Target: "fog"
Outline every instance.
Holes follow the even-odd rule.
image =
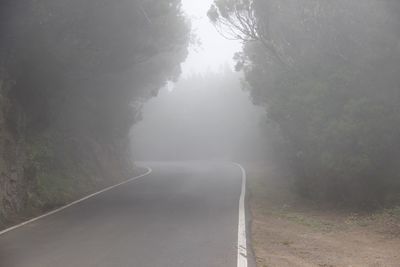
[[[227,67],[223,72],[207,72],[200,74],[193,74],[168,87],[161,90],[158,96],[144,105],[142,112],[142,120],[134,126],[131,133],[132,143],[132,149],[136,160],[164,160],[223,159],[227,160],[240,159],[250,159],[262,155],[265,149],[264,140],[261,135],[261,122],[265,115],[264,109],[254,106],[250,100],[249,93],[242,90],[240,80],[240,75],[233,72]]]
[[[211,71],[217,72],[219,71],[223,72],[225,67],[228,66],[233,67],[235,63],[233,59],[235,53],[240,51],[242,46],[241,42],[234,40],[228,40],[220,35],[207,16],[208,10],[213,2],[212,0],[204,0],[200,1],[192,0],[182,0],[182,9],[190,21],[192,29],[192,44],[189,48],[189,54],[182,66],[182,77],[193,74]]]
[[[400,1],[389,0],[60,0],[2,0],[0,8],[0,266],[153,266],[229,266],[247,266],[247,244],[252,245],[257,263],[267,266],[399,266],[400,224]],[[247,226],[247,214],[253,214],[252,227]]]
[[[139,171],[137,161],[170,161],[220,160],[262,165],[284,170],[286,176],[282,178],[297,197],[334,206],[366,210],[392,208],[400,203],[400,0],[341,0],[329,1],[307,0],[46,0],[9,0],[0,2],[0,226],[28,217],[72,201],[88,192],[117,183]],[[266,180],[268,175],[260,174]]]
[[[397,197],[399,190],[392,192],[388,188],[398,187],[398,170],[395,157],[400,153],[390,145],[398,142],[398,104],[400,85],[398,77],[400,37],[398,29],[400,22],[397,12],[400,6],[393,1],[285,1],[188,1],[182,1],[182,9],[192,26],[188,55],[182,65],[181,74],[177,80],[169,80],[155,97],[144,104],[140,114],[141,121],[134,125],[130,132],[132,154],[135,159],[179,160],[192,159],[240,159],[265,160],[271,157],[293,173],[293,185],[302,197],[355,206],[379,206]],[[386,155],[392,159],[386,162]]]
[[[228,40],[219,34],[208,18],[207,13],[213,1],[183,0],[182,5],[183,11],[190,20],[192,29],[192,41],[187,58],[182,65],[182,76],[177,82],[171,82],[159,92],[157,96],[144,104],[141,114],[141,121],[134,125],[130,133],[133,158],[139,160],[179,160],[202,159],[223,159],[246,158],[260,156],[262,152],[261,123],[265,116],[265,110],[252,104],[249,92],[244,92],[241,82],[244,76],[234,71],[234,54],[240,51],[242,45],[240,41]]]

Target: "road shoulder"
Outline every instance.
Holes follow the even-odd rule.
[[[137,169],[137,174],[129,179],[113,185],[109,185],[108,187],[103,188],[98,191],[94,192],[79,199],[71,201],[71,202],[59,207],[41,214],[37,214],[37,217],[30,218],[25,220],[21,219],[20,218],[20,222],[6,228],[2,229],[0,227],[0,236],[4,234],[39,220],[52,215],[68,208],[100,194],[108,191],[120,186],[138,179],[148,175],[152,172],[152,169],[147,167],[141,167]]]
[[[359,214],[348,211],[339,211],[316,206],[311,203],[306,203],[295,195],[286,179],[288,174],[278,167],[264,162],[245,164],[248,175],[249,190],[251,195],[249,202],[252,215],[251,236],[258,267],[277,266],[382,266],[392,267],[397,266],[400,261],[399,253],[400,249],[400,212],[396,210],[388,210],[373,214]]]

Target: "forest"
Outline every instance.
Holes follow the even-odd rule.
[[[0,267],[81,266],[194,267],[339,266],[399,266],[400,234],[400,1],[390,0],[23,0],[2,0],[0,6]]]
[[[8,1],[2,4],[1,13],[0,76],[0,145],[2,153],[0,160],[0,180],[1,218],[11,218],[21,212],[28,214],[60,205],[100,185],[129,176],[132,172],[132,151],[128,150],[130,128],[141,118],[141,108],[146,101],[155,96],[167,82],[177,80],[191,40],[190,23],[182,12],[180,1],[131,0],[105,1],[48,1]],[[269,140],[277,157],[293,170],[295,187],[303,197],[363,209],[380,208],[400,202],[400,176],[398,160],[400,156],[400,77],[400,4],[394,1],[306,1],[216,0],[208,12],[208,17],[222,36],[243,42],[243,50],[235,54],[236,70],[245,74],[241,85],[249,93],[254,104],[263,107],[266,113],[264,127],[274,131],[273,140]]]
[[[0,14],[0,135],[0,220],[4,223],[18,219],[18,215],[30,216],[66,203],[94,189],[128,177],[132,174],[132,162],[127,144],[130,127],[138,120],[141,103],[157,94],[165,82],[176,80],[180,73],[180,64],[186,58],[190,34],[190,24],[183,14],[179,0],[118,0],[114,1],[82,0],[65,1],[61,0],[30,1],[6,1],[1,3]]]
[[[237,70],[245,73],[244,86],[250,93],[254,103],[265,108],[269,127],[279,131],[274,144],[277,156],[288,164],[293,171],[295,187],[302,196],[318,201],[329,202],[339,206],[348,206],[363,209],[380,208],[400,202],[400,191],[399,147],[400,141],[400,78],[400,4],[395,1],[373,1],[340,0],[334,1],[215,0],[207,15],[224,38],[243,41],[243,50],[235,55]]]

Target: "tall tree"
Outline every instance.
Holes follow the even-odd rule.
[[[393,10],[399,6],[391,1],[338,1],[216,0],[210,10],[209,17],[221,31],[244,42],[244,50],[236,56],[238,67],[244,71],[247,84],[255,103],[265,106],[269,117],[278,124],[284,140],[288,157],[296,171],[297,185],[301,193],[309,197],[356,205],[379,205],[393,202],[400,194],[400,180],[396,159],[400,156],[397,147],[400,129],[400,119],[397,102],[400,96],[400,82],[397,76],[400,66],[399,48],[400,38],[398,29],[399,19]]]

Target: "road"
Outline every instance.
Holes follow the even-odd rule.
[[[237,259],[239,199],[242,186],[242,174],[239,167],[231,163],[223,162],[198,162],[145,163],[153,170],[150,174],[94,196],[60,211],[0,235],[0,267],[9,267],[146,267],[213,267],[238,266]]]

